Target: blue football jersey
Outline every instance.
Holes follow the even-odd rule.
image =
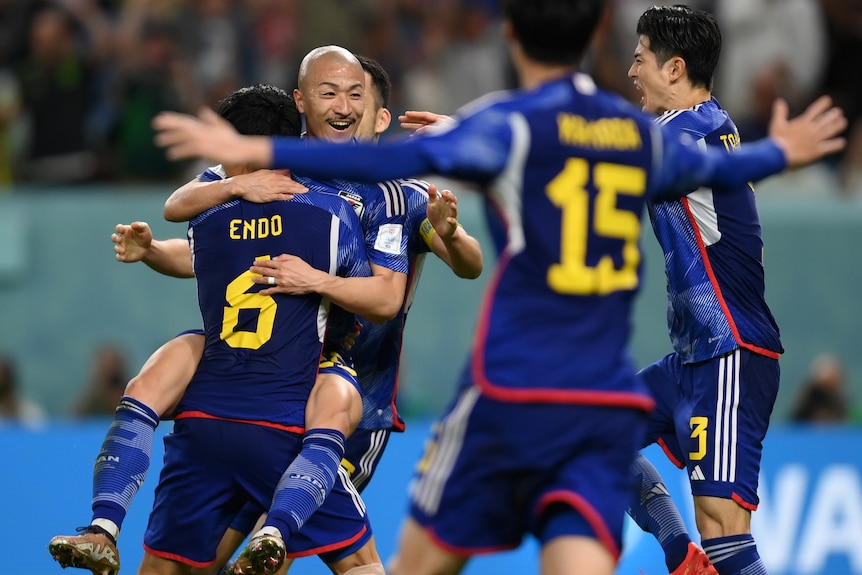
[[[662,248],[666,265],[668,297],[668,324],[673,347],[685,362],[697,362],[716,357],[741,346],[776,359],[782,351],[778,328],[765,300],[762,233],[753,188],[745,183],[720,189],[701,187],[678,199],[648,203],[649,213],[655,234]],[[690,109],[669,111],[655,120],[658,124],[686,133],[704,146],[715,146],[732,153],[739,145],[738,130],[728,115],[714,98]]]
[[[357,317],[361,327],[360,334],[351,351],[363,399],[363,415],[359,425],[360,429],[390,429],[400,431],[406,428],[403,419],[397,414],[396,398],[398,386],[398,375],[406,317],[413,300],[426,253],[431,250],[422,237],[421,230],[426,218],[428,183],[421,180],[407,179],[365,184],[340,180],[314,180],[293,174],[296,179],[310,189],[330,189],[348,201],[359,215],[366,237],[366,248],[373,263],[408,275],[404,300],[398,313],[393,319],[378,325]]]
[[[472,356],[472,377],[486,394],[503,400],[626,405],[650,409],[652,402],[635,373],[628,352],[632,302],[640,282],[641,251],[639,241],[646,198],[679,196],[705,181],[714,184],[759,179],[787,167],[783,152],[772,142],[763,142],[735,155],[699,150],[692,140],[654,125],[653,119],[618,96],[599,90],[587,75],[576,73],[526,90],[489,95],[466,108],[460,118],[429,135],[376,146],[335,146],[300,144],[285,138],[273,138],[273,166],[303,170],[306,174],[376,181],[418,174],[437,173],[477,183],[485,189],[506,227],[506,241],[483,305]]]
[[[178,413],[263,422],[276,425],[303,427],[306,401],[316,375],[326,324],[328,305],[319,295],[292,296],[281,294],[264,296],[257,293],[263,288],[253,282],[249,267],[253,261],[288,253],[298,256],[316,268],[338,276],[367,276],[371,273],[359,219],[349,205],[336,195],[311,191],[290,201],[259,204],[238,200],[216,206],[191,220],[188,233],[198,287],[198,299],[204,323],[206,346],[199,366],[178,408]]]

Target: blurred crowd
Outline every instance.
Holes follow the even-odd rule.
[[[392,110],[418,109],[449,113],[481,94],[515,85],[504,52],[496,0],[0,0],[0,185],[163,181],[177,176],[182,166],[170,164],[153,144],[149,121],[161,109],[193,112],[203,105],[213,106],[235,88],[259,81],[293,89],[299,60],[310,48],[325,44],[337,44],[380,61],[392,76],[394,87]],[[785,96],[797,112],[817,94],[830,93],[845,109],[852,122],[849,149],[830,165],[841,193],[862,195],[862,75],[855,72],[857,56],[862,55],[862,0],[691,0],[690,4],[713,11],[723,28],[724,46],[714,92],[738,123],[744,141],[762,136],[774,97]],[[602,85],[637,100],[626,74],[635,42],[635,24],[641,12],[655,2],[636,0],[609,0],[607,16],[585,66]]]

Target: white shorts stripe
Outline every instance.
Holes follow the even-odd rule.
[[[714,461],[713,477],[714,481],[731,482],[736,481],[736,467],[738,428],[738,413],[740,389],[740,367],[741,353],[738,349],[728,355],[720,358],[717,385],[717,395],[715,420]]]
[[[338,477],[342,485],[350,495],[355,507],[362,516],[366,515],[366,508],[364,502],[352,482],[347,471],[343,466],[339,465],[338,468]]]
[[[461,449],[472,409],[480,395],[479,388],[471,387],[462,393],[456,406],[445,418],[437,423],[436,449],[431,456],[430,460],[424,463],[427,467],[425,473],[417,479],[411,487],[411,495],[415,504],[428,514],[435,514],[442,497],[443,489],[452,471]]]
[[[359,489],[366,484],[370,478],[370,471],[373,466],[375,461],[380,457],[384,440],[388,434],[388,430],[376,430],[371,433],[370,440],[370,444],[368,450],[360,457],[359,464],[352,477],[353,482]]]

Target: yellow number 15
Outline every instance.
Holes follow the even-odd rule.
[[[638,283],[638,268],[641,258],[638,242],[640,231],[639,213],[617,208],[618,195],[642,196],[646,188],[646,174],[642,168],[609,163],[597,163],[590,174],[590,164],[583,158],[569,158],[562,172],[547,185],[547,194],[552,203],[562,210],[561,235],[561,262],[550,266],[547,277],[549,286],[559,293],[575,295],[603,295],[621,290],[634,289]],[[622,267],[617,270],[611,256],[606,254],[593,266],[587,264],[587,247],[591,232],[602,237],[623,240]],[[587,187],[591,174],[597,193],[593,207],[592,224],[590,220],[590,195]]]

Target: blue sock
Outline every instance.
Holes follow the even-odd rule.
[[[656,468],[642,454],[638,454],[632,466],[632,473],[635,478],[635,492],[633,502],[627,511],[634,521],[645,531],[653,534],[664,551],[666,563],[669,573],[675,570],[685,559],[691,539],[680,514]]]
[[[144,481],[149,468],[155,429],[159,422],[159,416],[150,408],[132,397],[124,396],[115,412],[113,421],[106,435],[94,467],[92,510],[94,519],[107,519],[120,528],[133,498]]]
[[[284,539],[297,532],[307,520],[322,504],[334,486],[345,447],[345,436],[337,430],[319,428],[306,431],[301,451],[287,469],[279,482],[265,525],[275,527],[281,532]]]
[[[752,534],[742,534],[725,537],[703,540],[703,548],[720,575],[767,575],[766,569],[760,557]]]

